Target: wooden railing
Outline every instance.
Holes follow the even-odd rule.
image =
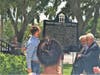
[[[2,39],[0,39],[0,51],[6,53],[10,53],[10,52],[12,48],[11,44],[7,42]]]
[[[7,53],[11,54],[18,55],[22,54],[20,49],[16,49],[11,43],[9,43],[6,41],[2,39],[0,39],[0,52]]]

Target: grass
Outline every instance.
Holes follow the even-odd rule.
[[[72,65],[70,64],[64,64],[63,67],[63,75],[71,75]]]

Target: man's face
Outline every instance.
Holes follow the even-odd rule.
[[[91,37],[87,37],[87,43],[89,47],[93,42],[93,38]]]
[[[85,45],[87,45],[87,39],[86,38],[82,38],[81,40],[81,44],[84,46]]]

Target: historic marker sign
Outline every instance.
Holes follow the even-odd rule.
[[[43,34],[44,38],[46,36],[48,36],[55,39],[59,41],[63,47],[64,50],[73,52],[78,51],[78,45],[79,47],[78,42],[79,42],[78,39],[78,24],[74,22],[71,21],[64,13],[60,12],[61,13],[58,13],[55,19],[56,20],[50,20],[52,21],[46,20],[44,20],[44,25]]]
[[[45,20],[44,23],[43,36],[45,36],[43,37],[48,36],[55,39],[59,41],[65,50],[66,50],[70,49],[70,51],[74,51],[72,50],[71,49],[75,49],[76,46],[78,46],[78,28],[77,23],[71,23],[73,22],[65,23],[57,22]]]

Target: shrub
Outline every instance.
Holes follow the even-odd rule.
[[[27,74],[26,69],[26,61],[25,56],[19,55],[21,56],[18,56],[7,54],[0,53],[0,74],[3,75],[9,75],[13,74],[11,75],[17,74],[21,74],[19,75],[24,74],[24,75]]]

